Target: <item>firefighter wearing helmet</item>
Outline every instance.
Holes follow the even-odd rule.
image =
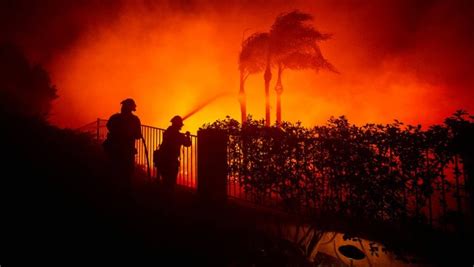
[[[129,190],[131,187],[131,181],[134,169],[134,163],[136,151],[135,146],[135,140],[142,138],[141,127],[141,123],[138,117],[131,112],[136,111],[136,105],[134,100],[130,98],[121,101],[121,112],[111,116],[107,122],[106,126],[108,130],[107,138],[104,142],[104,148],[112,163],[117,172],[118,176],[122,178],[119,182],[120,189]]]
[[[173,190],[176,184],[180,163],[180,154],[181,146],[189,147],[192,144],[189,132],[181,133],[180,131],[183,126],[183,119],[179,116],[174,116],[170,121],[172,124],[165,131],[163,135],[163,141],[158,150],[154,151],[154,162],[158,171],[158,180],[161,176],[161,181],[163,185],[171,190]]]

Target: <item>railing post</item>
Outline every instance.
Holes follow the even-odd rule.
[[[198,150],[197,165],[198,169],[197,190],[198,194],[202,199],[211,201],[216,203],[225,201],[227,197],[227,143],[228,137],[225,132],[213,129],[198,130]]]

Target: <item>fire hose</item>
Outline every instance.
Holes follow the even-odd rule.
[[[148,151],[145,140],[143,136],[141,136],[141,138],[144,148],[145,154],[147,165],[147,174],[150,179],[151,179],[150,165],[149,160],[149,156]]]

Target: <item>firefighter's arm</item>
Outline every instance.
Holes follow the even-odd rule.
[[[117,119],[117,115],[115,114],[113,115],[107,120],[106,127],[109,132],[114,132],[114,134],[117,130],[116,128],[117,121],[116,123]]]
[[[135,133],[134,135],[135,139],[139,139],[143,138],[141,130],[141,123],[139,119],[138,120],[138,116],[137,118],[135,128]]]

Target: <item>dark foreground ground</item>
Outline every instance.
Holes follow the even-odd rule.
[[[88,266],[101,262],[112,264],[131,262],[131,266],[151,265],[156,266],[250,266],[258,260],[260,266],[285,266],[285,260],[268,249],[264,255],[257,255],[267,239],[253,228],[252,216],[246,216],[244,228],[237,212],[230,218],[231,210],[223,208],[223,203],[203,203],[196,198],[195,194],[179,190],[172,197],[155,184],[144,183],[139,177],[131,197],[118,193],[116,176],[111,169],[101,147],[88,136],[71,130],[58,129],[42,121],[1,115],[0,122],[3,126],[0,146],[4,154],[1,161],[1,180],[0,266],[19,266],[30,265],[49,266],[53,265],[68,266],[75,263]]]
[[[295,255],[286,255],[280,250],[270,249],[273,241],[269,239],[252,226],[252,217],[243,219],[229,216],[229,209],[221,205],[210,204],[199,201],[194,194],[182,189],[172,197],[165,194],[156,185],[149,185],[138,189],[133,200],[117,197],[106,203],[80,203],[71,200],[70,196],[53,194],[43,195],[41,199],[29,199],[22,202],[18,201],[12,210],[7,211],[8,217],[4,217],[2,236],[3,245],[2,258],[7,266],[23,265],[32,260],[41,265],[69,265],[73,263],[101,262],[112,264],[133,261],[133,266],[288,266],[288,262],[299,262],[301,267],[307,265],[302,257]]]
[[[57,129],[40,121],[4,117],[0,117],[2,125],[9,125],[3,129],[0,146],[3,152],[1,171],[0,266],[7,266],[66,266],[75,265],[96,266],[126,265],[133,266],[310,266],[301,255],[274,238],[265,235],[257,226],[259,220],[268,214],[229,201],[225,203],[202,201],[194,193],[180,188],[174,195],[169,195],[157,185],[137,180],[132,197],[117,193],[116,186],[117,177],[113,175],[102,152],[102,148],[88,137],[70,130]],[[429,263],[433,265],[448,266],[460,261],[470,267],[469,246],[462,244],[473,242],[469,236],[452,236],[433,238],[429,232],[424,235],[418,232],[404,233],[382,229],[377,234],[391,236],[396,244],[418,251],[422,255],[430,258]],[[336,226],[333,219],[321,220],[320,224],[333,230],[355,228],[356,223]]]

